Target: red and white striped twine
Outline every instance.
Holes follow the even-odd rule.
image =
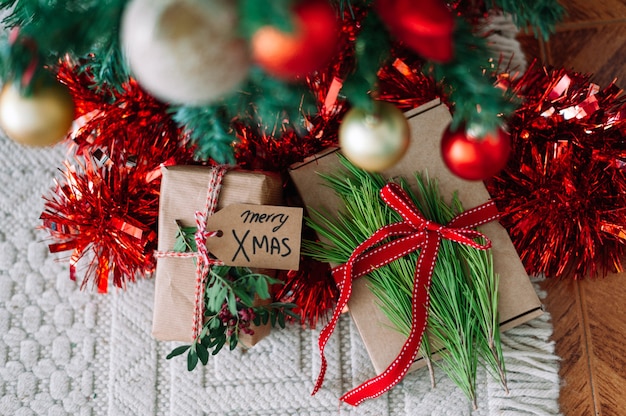
[[[203,211],[196,211],[194,216],[196,222],[197,230],[194,236],[197,248],[196,252],[155,251],[155,258],[171,257],[186,258],[196,258],[196,281],[194,301],[194,311],[192,331],[192,340],[196,339],[202,330],[204,310],[204,297],[206,282],[211,266],[216,265],[223,265],[223,261],[216,259],[212,259],[206,246],[206,242],[207,238],[218,235],[218,231],[207,231],[206,226],[207,218],[215,213],[217,206],[223,178],[228,169],[226,166],[216,166],[211,171],[207,191],[206,203]]]

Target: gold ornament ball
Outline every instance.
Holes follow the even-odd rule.
[[[72,97],[66,86],[54,81],[36,83],[31,95],[26,96],[22,94],[18,85],[10,82],[4,85],[0,94],[0,127],[9,138],[20,144],[36,147],[44,147],[58,143],[66,137],[72,125],[74,118],[74,105]]]
[[[353,108],[346,113],[339,128],[339,142],[342,152],[354,165],[365,170],[377,172],[391,167],[401,159],[407,151],[410,141],[410,129],[405,116],[397,107],[392,104],[383,102],[376,102],[374,115],[360,108]]]

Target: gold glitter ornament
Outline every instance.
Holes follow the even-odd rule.
[[[339,143],[343,154],[354,164],[358,167],[368,171],[382,171],[392,166],[400,160],[407,151],[410,141],[410,129],[407,121],[402,111],[392,104],[384,102],[376,102],[373,107],[375,112],[371,113],[361,108],[353,108],[347,112],[342,121],[339,131]]]
[[[9,138],[23,145],[37,147],[43,147],[55,144],[63,140],[68,134],[74,119],[74,103],[68,88],[55,80],[40,80],[34,85],[30,94],[24,95],[18,84],[11,82],[7,82],[0,93],[0,127]]]

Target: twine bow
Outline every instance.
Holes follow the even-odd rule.
[[[340,399],[348,404],[356,406],[368,399],[377,397],[389,390],[403,379],[416,358],[425,331],[429,306],[429,290],[440,244],[443,238],[483,250],[491,248],[491,241],[473,228],[499,218],[495,204],[491,201],[455,216],[446,226],[427,220],[415,206],[405,191],[396,183],[390,183],[381,189],[380,194],[385,203],[401,215],[403,220],[380,228],[356,248],[346,263],[333,269],[332,273],[340,289],[340,297],[331,319],[321,332],[318,342],[321,358],[320,372],[312,394],[316,393],[322,385],[327,366],[324,350],[326,344],[334,330],[341,312],[347,304],[352,290],[352,281],[421,248],[416,267],[412,295],[412,322],[409,336],[395,360],[380,374],[343,395]],[[480,244],[473,240],[482,236],[486,243]]]
[[[201,258],[203,265],[209,265],[212,261],[209,256],[209,252],[206,246],[206,240],[210,237],[216,236],[218,232],[214,231],[210,231],[206,229],[206,225],[208,216],[204,213],[200,211],[196,211],[194,215],[197,230],[194,234],[194,238],[198,252],[198,256]]]
[[[196,339],[202,330],[204,310],[204,295],[207,277],[210,272],[210,268],[214,265],[223,265],[222,260],[210,258],[206,242],[207,238],[218,235],[218,231],[210,231],[206,229],[207,219],[210,215],[214,214],[216,210],[222,184],[222,180],[228,168],[224,166],[215,166],[211,171],[207,192],[206,204],[203,211],[195,211],[194,216],[197,228],[194,237],[197,249],[197,252],[178,252],[174,251],[160,252],[155,253],[155,257],[165,257],[196,258],[196,281],[194,303],[194,311],[192,333],[192,340]]]

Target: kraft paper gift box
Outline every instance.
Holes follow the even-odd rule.
[[[194,259],[190,258],[161,257],[157,259],[152,335],[158,340],[191,342],[195,300],[196,270]],[[158,227],[158,250],[162,252],[169,251],[173,248],[178,228],[176,220],[184,226],[195,226],[195,211],[202,211],[205,206],[211,168],[199,166],[171,166],[162,168],[162,179],[160,195]],[[262,205],[281,205],[283,201],[282,179],[277,175],[267,173],[231,170],[224,175],[216,212],[229,205],[240,203]],[[247,346],[252,346],[269,333],[271,325],[253,326],[254,335],[240,334],[240,342]],[[254,269],[253,271],[273,276],[276,270]]]
[[[450,112],[438,99],[405,113],[411,128],[411,145],[401,161],[388,170],[381,172],[387,178],[402,176],[408,179],[416,172],[427,172],[430,177],[437,179],[443,196],[451,196],[456,192],[466,210],[487,202],[490,197],[483,183],[479,181],[465,181],[453,175],[445,166],[440,155],[440,140],[443,132],[451,120]],[[537,317],[543,313],[542,306],[506,230],[495,221],[479,227],[481,231],[489,237],[493,244],[492,248],[495,272],[499,274],[499,314],[501,330],[509,329]],[[393,362],[407,338],[394,330],[391,323],[377,305],[377,297],[369,290],[367,277],[354,281],[352,295],[348,304],[349,312],[360,333],[376,372],[380,374]],[[329,149],[290,168],[290,175],[305,205],[323,214],[334,213],[341,209],[341,203],[330,187],[323,181],[318,172],[335,173],[341,166],[337,155],[338,149]],[[412,370],[427,365],[421,357],[412,366]]]

